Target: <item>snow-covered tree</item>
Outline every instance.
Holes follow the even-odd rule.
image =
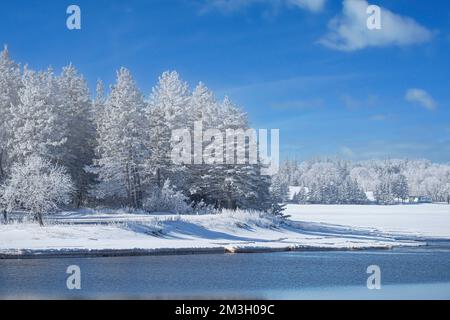
[[[64,146],[64,153],[62,163],[68,170],[77,189],[76,202],[77,206],[81,205],[85,200],[89,186],[93,179],[92,175],[85,171],[84,168],[92,164],[92,160],[94,156],[95,129],[94,122],[94,114],[87,84],[83,78],[72,65],[64,67],[61,75],[58,80],[61,99],[64,105],[63,109],[67,130],[67,140]]]
[[[299,191],[293,195],[293,197],[292,202],[295,203],[300,204],[304,204],[308,203],[309,199],[309,195],[308,197],[309,191],[306,187],[303,187],[301,186]]]
[[[164,115],[170,130],[181,128],[186,128],[188,116],[187,112],[190,99],[190,94],[188,84],[180,79],[179,74],[175,71],[165,71],[159,78],[158,84],[152,89],[150,105],[164,112]]]
[[[289,190],[289,186],[286,180],[284,180],[285,177],[280,175],[276,175],[272,177],[271,182],[270,190],[271,194],[274,199],[277,199],[278,202],[285,202],[288,200]]]
[[[404,200],[408,199],[409,195],[408,183],[406,177],[402,174],[398,174],[393,178],[392,185],[392,192],[395,198],[399,199],[403,202]]]
[[[162,110],[160,106],[151,106],[147,111],[148,120],[149,122],[148,137],[146,141],[146,145],[148,152],[148,158],[146,159],[145,166],[147,173],[151,181],[155,183],[159,188],[163,188],[164,181],[170,178],[175,170],[174,166],[171,160],[171,149],[172,151],[171,138],[172,134],[168,124],[164,116],[164,110]]]
[[[148,124],[148,134],[146,140],[146,146],[148,154],[145,164],[146,173],[149,178],[151,183],[156,184],[158,188],[162,188],[165,180],[169,179],[175,183],[179,183],[180,176],[184,169],[180,166],[175,166],[172,162],[171,156],[172,144],[172,130],[182,128],[187,128],[189,116],[189,103],[190,99],[188,85],[180,79],[178,73],[166,71],[160,77],[158,83],[153,89],[146,109],[146,113]]]
[[[184,195],[180,191],[176,191],[172,185],[170,184],[170,180],[166,180],[162,186],[163,187],[152,186],[148,196],[144,202],[144,209],[150,212],[170,212],[176,214],[189,214],[193,212],[193,208],[189,204],[189,198]]]
[[[17,106],[19,102],[19,91],[21,87],[21,73],[19,65],[12,61],[9,55],[9,52],[6,46],[0,54],[0,181],[5,178],[9,163],[10,149],[12,145],[11,140],[11,134],[14,129],[11,125],[11,120],[12,116],[11,112],[11,108]]]
[[[219,207],[217,194],[219,187],[218,183],[225,183],[226,177],[219,178],[220,173],[224,174],[229,168],[220,169],[223,159],[217,159],[218,163],[210,163],[209,160],[214,160],[207,151],[207,147],[213,143],[210,139],[204,139],[204,130],[213,129],[219,130],[219,121],[221,120],[219,116],[219,107],[213,93],[203,83],[199,83],[193,91],[190,101],[189,118],[188,128],[190,129],[192,140],[191,152],[194,163],[188,166],[190,183],[189,192],[194,201],[198,202],[202,200],[208,203],[216,202]],[[194,126],[198,129],[194,132]],[[228,183],[228,193],[230,188]]]
[[[38,155],[55,162],[62,160],[64,154],[63,147],[67,140],[67,124],[64,117],[63,109],[63,105],[59,91],[58,84],[51,69],[43,72],[36,72],[25,68],[22,79],[23,85],[19,91],[19,103],[11,108],[11,120],[10,124],[13,129],[10,143],[14,161],[22,161],[26,158],[32,155]]]
[[[102,127],[103,123],[102,121],[105,117],[104,113],[105,111],[105,103],[106,101],[104,85],[103,81],[99,80],[98,79],[96,86],[96,94],[95,98],[93,102],[93,107],[94,121],[96,128],[96,134],[102,131]]]
[[[377,186],[374,193],[375,198],[379,204],[390,205],[390,204],[394,204],[395,199],[394,198],[391,187],[392,185],[387,181],[381,181]]]
[[[74,189],[70,176],[62,166],[54,165],[49,161],[37,156],[30,156],[22,163],[17,163],[12,166],[11,175],[0,188],[0,202],[7,212],[18,210],[25,210],[30,213],[41,226],[43,226],[42,215],[54,212],[61,206],[69,203]]]
[[[144,160],[146,156],[145,143],[145,135],[147,124],[144,111],[145,105],[143,98],[134,81],[130,72],[122,67],[117,74],[117,80],[104,104],[104,110],[100,119],[96,119],[98,132],[97,137],[97,156],[90,171],[97,174],[99,183],[95,186],[94,193],[98,198],[110,198],[115,197],[123,200],[132,207],[141,207],[143,194],[142,185],[142,173]]]

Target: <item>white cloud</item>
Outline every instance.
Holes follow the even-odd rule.
[[[326,0],[205,0],[204,3],[203,11],[207,11],[211,9],[215,9],[227,13],[238,11],[246,8],[251,6],[255,4],[260,4],[267,5],[273,8],[277,8],[281,6],[290,7],[296,7],[310,11],[315,13],[319,12],[324,8]]]
[[[329,33],[324,36],[319,42],[325,46],[333,49],[345,51],[350,51],[362,49],[369,47],[382,47],[395,45],[399,46],[403,46],[426,42],[432,38],[432,32],[420,25],[411,18],[398,15],[384,8],[381,8],[381,29],[370,30],[367,26],[367,20],[369,16],[366,11],[370,4],[365,0],[343,0],[343,12],[329,22]]]
[[[415,103],[419,104],[429,110],[434,110],[436,107],[436,103],[430,94],[429,94],[424,90],[416,88],[408,89],[405,95],[405,98],[408,102]]]
[[[312,12],[321,12],[325,5],[325,0],[287,0],[288,3],[292,4],[304,9],[308,10]]]

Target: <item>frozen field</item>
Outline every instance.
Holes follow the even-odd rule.
[[[360,229],[373,229],[380,232],[397,236],[432,238],[445,238],[450,239],[450,205],[444,204],[422,204],[418,205],[403,205],[389,206],[367,205],[288,205],[285,213],[291,215],[292,220],[335,225],[348,226],[355,230]]]
[[[33,223],[0,225],[0,254],[4,257],[12,255],[102,254],[108,255],[121,254],[179,253],[210,252],[246,252],[270,250],[311,249],[346,249],[389,248],[395,246],[415,246],[425,244],[424,240],[440,238],[450,239],[450,206],[435,204],[429,205],[394,206],[355,206],[289,205],[286,212],[292,217],[285,225],[256,213],[247,214],[242,212],[235,213],[229,212],[217,215],[184,216],[166,215],[131,214],[120,211],[110,211],[97,212],[90,210],[62,213],[47,219],[47,226],[42,228]]]

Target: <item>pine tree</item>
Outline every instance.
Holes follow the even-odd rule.
[[[376,199],[379,204],[389,205],[394,203],[394,195],[393,195],[390,182],[386,180],[385,180],[383,181],[382,181],[378,184],[374,193],[374,195]]]
[[[100,113],[102,118],[96,120],[98,130],[97,145],[97,156],[90,171],[98,175],[99,184],[94,188],[94,194],[99,198],[108,198],[117,197],[125,200],[127,204],[133,207],[141,207],[143,194],[142,185],[142,179],[143,165],[146,154],[145,147],[145,132],[146,125],[144,109],[145,105],[143,98],[135,83],[130,72],[122,67],[117,73],[117,80],[104,104],[104,112]]]
[[[100,80],[98,80],[96,86],[96,94],[95,98],[93,102],[93,106],[94,122],[98,131],[102,131],[100,126],[104,123],[100,121],[105,117],[104,113],[105,103],[106,102],[104,86],[103,82]]]
[[[212,142],[204,138],[204,131],[208,129],[220,129],[219,124],[220,119],[219,112],[219,107],[214,95],[204,84],[200,83],[194,90],[190,99],[189,112],[190,116],[188,126],[191,132],[192,141],[191,150],[194,163],[188,166],[188,175],[190,183],[189,193],[192,199],[196,202],[203,201],[207,203],[223,205],[217,194],[222,187],[226,194],[233,193],[234,186],[228,174],[230,168],[223,165],[224,158],[218,159],[219,163],[208,163],[209,154],[205,151]],[[235,207],[236,204],[229,200],[225,207]],[[193,129],[196,125],[201,124],[201,128]],[[222,172],[223,176],[219,178]]]
[[[190,97],[189,89],[187,83],[182,81],[176,71],[165,71],[159,78],[158,84],[153,88],[150,101],[151,105],[158,108],[164,112],[164,115],[170,130],[187,127],[187,113]]]
[[[164,111],[160,105],[152,106],[151,103],[147,110],[147,117],[149,124],[148,137],[146,141],[146,147],[148,151],[148,157],[146,160],[145,165],[147,176],[155,183],[157,187],[161,189],[164,183],[167,179],[174,178],[173,174],[175,170],[171,160],[171,131],[164,115]]]
[[[4,179],[7,173],[10,162],[9,159],[11,151],[12,143],[11,144],[12,133],[14,129],[11,125],[12,114],[11,113],[11,109],[18,105],[19,101],[19,91],[21,87],[21,73],[19,65],[12,61],[9,55],[8,48],[5,46],[4,50],[0,54],[0,182]]]
[[[147,121],[149,127],[146,146],[148,153],[148,157],[145,164],[146,171],[150,184],[154,184],[161,189],[164,182],[168,179],[176,186],[186,192],[186,171],[184,166],[179,165],[175,166],[172,161],[171,156],[172,146],[172,131],[176,129],[189,129],[190,101],[190,95],[187,83],[181,80],[177,72],[173,71],[166,71],[160,76],[157,84],[152,90],[146,110]]]
[[[394,197],[402,201],[403,203],[409,196],[408,183],[406,178],[403,174],[399,174],[394,177],[394,178],[392,182],[392,192]]]
[[[59,87],[62,100],[64,104],[64,118],[67,124],[67,141],[64,147],[64,154],[62,164],[68,169],[77,190],[76,200],[79,207],[83,202],[87,194],[89,184],[92,182],[93,176],[84,170],[84,168],[91,165],[94,154],[95,128],[93,119],[94,115],[87,85],[83,77],[79,75],[76,69],[71,64],[63,69],[62,73],[59,79]]]
[[[276,175],[272,177],[271,182],[270,191],[272,195],[272,198],[277,200],[277,202],[286,202],[288,199],[289,187],[286,181],[284,181],[282,176],[278,175]]]
[[[15,161],[22,161],[33,154],[55,162],[61,162],[64,154],[63,146],[67,141],[67,124],[64,117],[63,109],[63,105],[59,91],[58,84],[51,69],[43,72],[36,72],[25,68],[22,79],[23,85],[19,92],[19,103],[11,108],[11,126],[14,128],[10,145],[12,146],[12,153]]]
[[[299,191],[295,194],[294,193],[293,200],[292,198],[293,203],[301,204],[305,204],[308,203],[309,199],[308,193],[306,188],[302,186],[301,186]]]

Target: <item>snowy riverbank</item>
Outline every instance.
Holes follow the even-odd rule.
[[[256,214],[230,213],[211,215],[191,216],[132,214],[121,211],[99,211],[85,210],[74,212],[65,212],[47,219],[47,226],[42,228],[32,223],[16,223],[8,225],[0,225],[0,257],[4,258],[73,255],[115,256],[121,255],[176,254],[248,252],[260,252],[290,250],[351,250],[375,248],[391,248],[395,246],[412,246],[425,245],[427,239],[450,239],[450,205],[430,205],[384,207],[380,206],[315,206],[289,205],[286,211],[292,216],[285,224]]]

